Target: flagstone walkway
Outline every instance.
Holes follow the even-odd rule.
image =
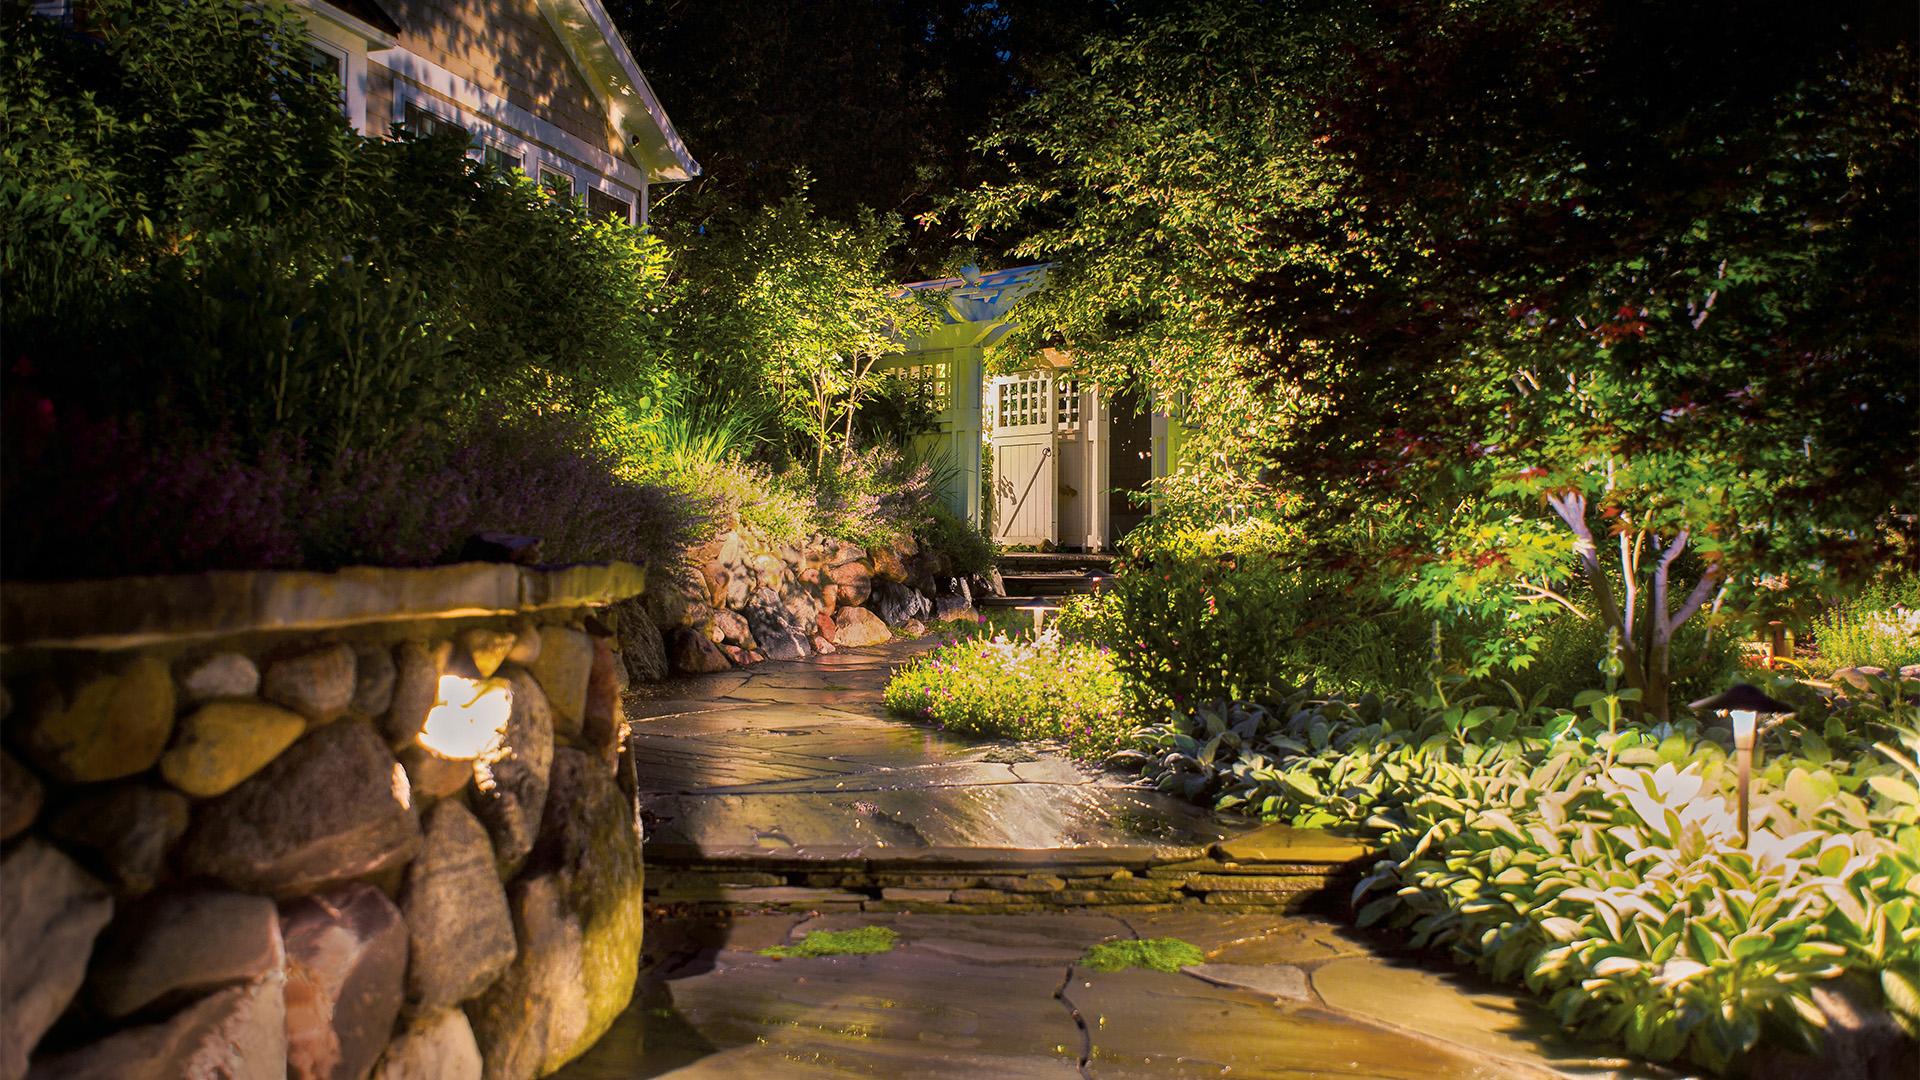
[[[598,1046],[559,1074],[569,1080],[744,1078],[1097,1078],[1101,1080],[1307,1077],[1506,1078],[1666,1075],[1569,1044],[1528,1000],[1419,963],[1394,945],[1319,916],[1209,907],[1004,914],[885,911],[828,893],[808,910],[766,915],[699,907],[652,909],[635,1001]],[[647,687],[630,702],[651,876],[661,855],[700,855],[738,868],[868,867],[876,857],[947,858],[972,847],[1001,859],[1052,847],[1094,859],[1112,853],[1247,850],[1246,823],[1225,820],[1044,753],[967,741],[887,718],[878,701],[887,671],[923,642]],[[1104,940],[1174,936],[1201,948],[1207,961],[1176,974],[1138,969],[1098,974],[1078,964],[1085,949]],[[897,931],[897,947],[884,954],[777,960],[759,952],[815,931],[877,925]]]

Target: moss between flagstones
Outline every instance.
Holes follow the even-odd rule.
[[[891,952],[899,935],[888,927],[870,926],[846,931],[817,931],[806,933],[797,944],[774,946],[759,950],[760,954],[780,959],[845,955],[863,955]]]
[[[1197,947],[1178,938],[1168,938],[1110,941],[1094,945],[1081,957],[1080,966],[1096,971],[1108,972],[1133,967],[1142,967],[1169,973],[1177,973],[1184,967],[1206,962],[1205,954]]]

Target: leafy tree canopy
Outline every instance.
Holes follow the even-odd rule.
[[[1920,431],[1914,12],[1891,5],[1680,7],[1637,0],[1571,4],[1550,0],[1336,4],[1203,0],[1149,10],[1090,44],[1080,69],[1018,109],[986,142],[1008,174],[962,199],[962,218],[973,233],[1011,237],[1019,254],[1062,262],[1035,333],[1067,342],[1106,375],[1209,402],[1251,398],[1258,408],[1188,410],[1225,447],[1245,446],[1308,529],[1398,576],[1408,597],[1437,611],[1527,599],[1565,602],[1624,631],[1632,685],[1659,695],[1672,630],[1722,598],[1758,612],[1778,597],[1893,558],[1913,559]]]

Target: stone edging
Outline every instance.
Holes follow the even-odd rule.
[[[1378,850],[1367,843],[1319,831],[1275,825],[1204,847],[1095,847],[1044,850],[943,848],[737,851],[701,851],[689,845],[648,844],[647,902],[652,908],[739,911],[835,911],[1005,914],[1068,910],[1141,912],[1202,905],[1212,911],[1297,911],[1343,899],[1333,891],[1358,879],[1358,868]]]
[[[608,603],[643,593],[647,574],[643,566],[622,562],[543,567],[471,562],[424,568],[352,567],[330,572],[290,571],[231,571],[49,583],[8,583],[0,587],[0,649],[30,648],[112,650],[265,631],[313,631],[370,623],[501,615]]]

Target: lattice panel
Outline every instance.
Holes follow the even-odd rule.
[[[944,361],[895,366],[888,369],[889,373],[925,388],[930,394],[935,409],[943,414],[948,410],[951,402],[951,364]]]
[[[1057,429],[1061,431],[1078,431],[1081,425],[1081,394],[1076,380],[1055,380]]]
[[[999,385],[996,415],[996,428],[1029,427],[1047,424],[1050,419],[1049,410],[1052,379],[1048,376],[1041,375],[1011,379]]]

